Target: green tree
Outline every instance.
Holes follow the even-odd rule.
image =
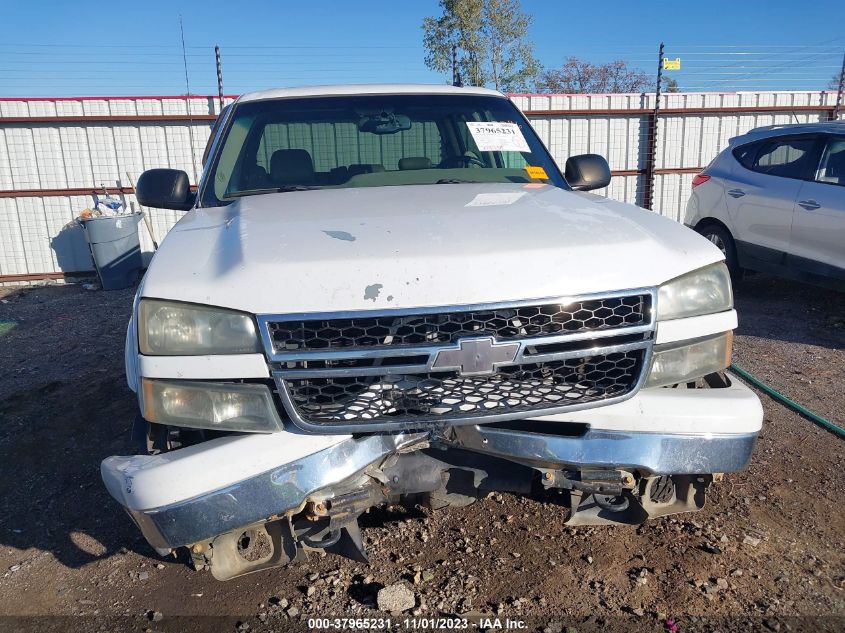
[[[662,84],[661,88],[663,92],[670,93],[675,93],[680,92],[680,88],[678,82],[674,78],[668,77],[664,75],[662,78]]]
[[[519,0],[439,0],[442,13],[439,17],[426,17],[423,21],[423,42],[426,49],[425,63],[429,68],[441,72],[450,72],[452,67],[452,46],[457,48],[458,67],[463,81],[468,84],[479,86],[491,85],[499,90],[510,91],[527,90],[531,85],[540,67],[533,55],[533,45],[528,38],[528,31],[532,17],[523,13]]]

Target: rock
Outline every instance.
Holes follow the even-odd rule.
[[[313,596],[316,592],[316,587],[313,585],[309,585],[306,590],[306,596],[309,597]]]
[[[312,582],[316,581],[319,577],[319,574],[317,573],[316,573],[309,574],[308,579],[308,580]]]
[[[543,629],[543,633],[562,633],[563,629],[563,624],[560,622],[551,622]]]
[[[250,625],[248,623],[244,622],[237,622],[236,625],[236,629],[239,631],[247,631],[250,629]]]
[[[156,568],[160,570],[163,570],[165,567],[165,565],[161,563],[157,563],[159,564],[156,564]]]
[[[720,542],[723,543],[728,543],[730,539],[729,538],[727,535],[722,535],[720,538]]]
[[[380,589],[377,595],[377,605],[380,610],[392,613],[400,613],[408,609],[412,609],[416,603],[416,599],[415,595],[408,587],[401,583],[397,583]]]
[[[645,611],[641,608],[637,608],[632,610],[632,613],[638,617],[642,617],[645,615]]]
[[[743,540],[743,544],[751,545],[753,547],[757,547],[761,543],[761,539],[756,537],[751,536],[746,534]]]
[[[298,608],[294,606],[290,606],[287,610],[286,612],[289,617],[292,618],[296,617],[299,613],[299,612]]]
[[[149,573],[145,571],[138,574],[138,580],[142,581],[146,581],[149,577]]]
[[[163,613],[162,613],[158,611],[153,611],[148,613],[148,619],[149,619],[154,622],[160,622],[164,617]]]
[[[701,548],[703,551],[714,554],[721,554],[721,549],[717,545],[710,543],[706,543],[701,546]]]
[[[722,590],[727,589],[729,585],[727,580],[724,578],[717,578],[716,583],[717,588],[722,589]]]
[[[15,572],[21,569],[21,565],[19,564],[14,564],[16,565],[12,565],[9,569],[9,571],[14,572]]]
[[[739,569],[735,569],[729,574],[733,577],[739,577],[743,575],[743,570],[738,568]]]

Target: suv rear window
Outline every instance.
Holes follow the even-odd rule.
[[[814,136],[793,137],[767,139],[741,146],[733,150],[733,155],[742,166],[756,172],[781,177],[800,179],[807,179],[816,165],[817,147],[818,138]]]
[[[751,143],[735,148],[733,151],[733,155],[740,164],[747,169],[751,169],[755,157],[760,146],[760,143]]]

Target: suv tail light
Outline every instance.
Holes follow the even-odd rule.
[[[710,180],[711,176],[707,175],[703,173],[698,173],[700,174],[695,175],[692,181],[692,188],[694,188],[701,184],[702,184]]]

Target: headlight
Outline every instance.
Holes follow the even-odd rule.
[[[246,432],[275,432],[283,428],[269,389],[262,385],[213,383],[143,379],[143,417],[150,422],[185,427]]]
[[[142,299],[139,304],[138,315],[139,350],[144,355],[191,355],[256,353],[260,351],[259,342],[253,319],[250,315],[224,309],[149,299]]]
[[[661,321],[702,315],[730,310],[733,306],[732,288],[728,268],[721,262],[681,276],[660,286],[657,301],[657,319]]]
[[[733,334],[731,331],[717,336],[686,343],[682,345],[671,344],[654,347],[650,371],[644,387],[656,387],[693,381],[698,378],[727,368],[730,364]]]

